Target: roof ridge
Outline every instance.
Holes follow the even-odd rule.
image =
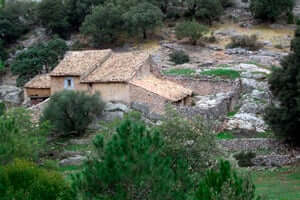
[[[110,48],[109,51],[107,55],[97,64],[89,70],[82,75],[81,74],[80,81],[81,81],[85,79],[89,74],[93,72],[104,63],[112,56],[113,52]]]

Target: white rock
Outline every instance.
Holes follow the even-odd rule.
[[[239,129],[244,129],[249,131],[264,132],[267,128],[266,124],[265,124],[264,120],[259,117],[258,117],[253,114],[247,113],[238,113],[226,123],[226,129],[230,130]]]
[[[59,162],[60,166],[78,166],[82,164],[87,158],[85,156],[78,155],[64,159]]]
[[[128,112],[129,110],[129,109],[125,104],[117,103],[107,103],[105,107],[105,111],[110,112],[119,111]]]
[[[23,90],[17,87],[8,85],[4,85],[0,86],[0,100],[4,100],[2,101],[7,102],[15,104],[21,104],[23,101]]]

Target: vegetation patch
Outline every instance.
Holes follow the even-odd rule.
[[[188,63],[190,60],[189,55],[188,55],[183,51],[175,51],[169,55],[170,61],[174,62],[176,64],[181,64]]]
[[[238,161],[238,165],[241,167],[249,167],[254,166],[254,165],[251,160],[256,157],[256,154],[252,152],[244,152],[244,151],[234,155],[234,158]]]
[[[187,68],[178,68],[174,69],[165,70],[162,72],[166,75],[181,76],[192,76],[197,72],[193,69]]]
[[[253,178],[255,185],[256,183],[257,194],[261,195],[266,196],[271,200],[296,200],[300,199],[300,166],[296,166],[296,167],[281,168],[281,169],[275,171],[271,171],[271,170],[255,172]]]
[[[202,75],[215,76],[216,76],[229,79],[236,79],[240,77],[240,72],[239,72],[235,70],[227,69],[212,69],[214,70],[210,70],[201,72]]]
[[[228,139],[234,139],[235,138],[232,132],[227,131],[223,131],[225,132],[222,132],[217,135],[217,139],[221,139],[219,140],[224,139],[230,140]]]

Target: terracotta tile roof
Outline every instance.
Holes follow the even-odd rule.
[[[77,51],[71,51],[67,52],[64,58],[58,65],[50,74],[52,76],[81,76],[87,74],[103,62],[111,55],[112,51],[110,49],[106,50],[99,50]]]
[[[167,80],[161,79],[158,78],[153,75],[149,75],[140,79],[134,79],[129,82],[130,83],[136,86],[140,87],[165,98],[174,102],[178,101],[188,96],[192,96],[192,90],[184,88],[184,87],[176,83]]]
[[[127,52],[125,53],[113,53],[102,65],[98,67],[92,72],[82,79],[81,82],[85,83],[90,82],[124,82],[129,80],[134,76],[136,72],[140,67],[140,66],[146,62],[149,57],[149,54],[145,52]]]
[[[28,82],[26,83],[24,87],[27,88],[32,88],[43,89],[47,89],[49,88],[50,90],[50,82],[51,80],[49,74],[41,74],[36,76]]]

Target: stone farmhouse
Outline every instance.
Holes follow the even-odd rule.
[[[35,77],[25,85],[25,95],[35,104],[44,100],[57,92],[64,90],[70,90],[85,91],[91,94],[99,92],[103,100],[107,102],[122,102],[128,105],[135,103],[139,103],[146,104],[151,110],[151,112],[162,113],[164,109],[165,104],[170,103],[178,105],[187,105],[191,104],[192,90],[184,87],[180,84],[156,76],[151,72],[152,67],[151,56],[143,52],[125,52],[127,53],[114,52],[110,49],[106,50],[72,51],[67,52],[64,58],[53,71],[48,74],[39,75]]]

